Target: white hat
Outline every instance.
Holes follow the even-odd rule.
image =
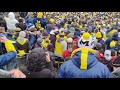
[[[85,32],[85,34],[84,32],[82,36],[78,41],[78,47],[81,48],[93,48],[94,46],[94,39],[92,39],[91,35],[89,33]]]
[[[68,43],[72,43],[73,41],[73,39],[72,38],[68,38],[67,41]]]
[[[109,61],[109,59],[110,61],[112,57],[111,56],[111,51],[109,50],[105,50],[104,55],[105,59]]]

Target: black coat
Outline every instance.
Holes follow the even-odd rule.
[[[107,66],[111,73],[113,71],[112,60],[108,61],[104,58],[101,60],[99,61],[101,62]]]
[[[50,62],[46,64],[46,68],[45,68],[38,72],[32,72],[26,69],[28,68],[25,67],[20,67],[20,69],[26,76],[26,78],[55,78],[54,69],[52,62]]]

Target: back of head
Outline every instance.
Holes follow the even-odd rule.
[[[42,38],[38,38],[37,40],[38,44],[40,42],[42,42]]]
[[[48,51],[51,51],[54,47],[52,43],[49,43],[47,47]]]
[[[98,38],[98,39],[103,37],[101,32],[97,32],[96,34],[96,38]]]
[[[97,51],[98,50],[102,49],[102,44],[101,43],[97,43],[96,46]]]
[[[11,12],[8,14],[8,18],[11,19],[15,19],[15,16],[13,12]]]
[[[33,13],[32,12],[28,12],[27,16],[31,18],[33,17]]]
[[[67,43],[72,43],[73,41],[73,39],[72,38],[68,38],[67,41]]]
[[[117,51],[113,50],[111,52],[111,56],[115,56],[116,52]]]
[[[19,36],[21,38],[25,38],[26,37],[26,33],[24,31],[20,31]]]
[[[30,71],[34,72],[38,72],[45,68],[46,59],[46,55],[44,50],[41,48],[37,48],[33,49],[30,53],[28,57],[28,64],[27,69]]]
[[[78,47],[81,48],[93,48],[94,46],[94,41],[91,36],[88,32],[84,32],[86,33],[83,33],[82,37],[78,40]]]
[[[118,56],[113,62],[113,66],[116,67],[120,67],[120,56]]]
[[[115,46],[115,41],[111,41],[113,42],[110,42],[110,46],[111,48]]]
[[[105,59],[109,61],[109,59],[110,61],[112,57],[111,56],[111,51],[109,50],[105,50],[104,55]]]

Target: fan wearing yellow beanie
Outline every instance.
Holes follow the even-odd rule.
[[[110,50],[113,50],[118,51],[118,48],[116,46],[116,42],[114,40],[110,42]]]
[[[103,49],[105,48],[105,43],[102,32],[101,33],[100,31],[96,33],[96,36],[97,42],[101,44]]]

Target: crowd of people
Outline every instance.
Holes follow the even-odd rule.
[[[24,65],[9,71],[9,73],[17,78],[120,78],[120,17],[120,12],[1,12],[0,15],[0,68],[8,64],[18,56],[22,57],[26,55],[27,57],[24,63]]]

